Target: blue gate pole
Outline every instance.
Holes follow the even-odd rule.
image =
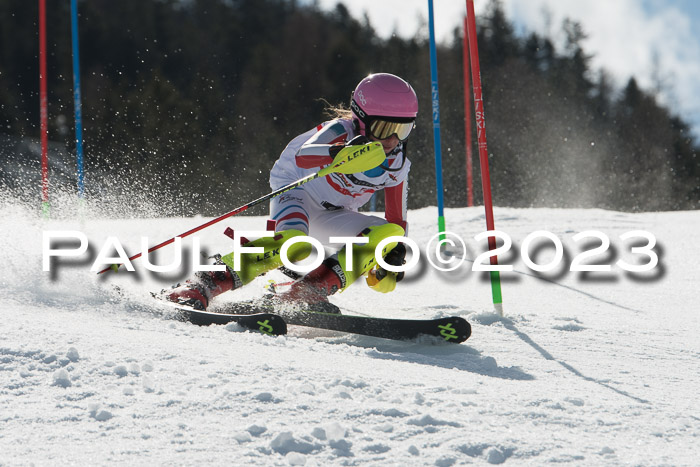
[[[376,212],[377,206],[377,193],[375,192],[370,199],[370,211],[375,212]]]
[[[74,92],[74,109],[75,115],[76,145],[77,170],[78,180],[78,195],[81,200],[84,196],[84,182],[83,159],[82,115],[81,106],[80,87],[78,25],[77,0],[71,0],[71,18],[72,40],[73,70]]]
[[[436,168],[436,185],[438,208],[438,231],[441,233],[445,232],[444,203],[443,198],[442,164],[441,157],[441,146],[440,123],[439,102],[438,83],[437,64],[434,25],[433,0],[428,0],[429,8],[430,63],[431,79],[432,113],[434,136],[435,166]],[[440,240],[445,239],[444,235],[440,235]]]

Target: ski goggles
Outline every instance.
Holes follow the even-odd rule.
[[[379,140],[387,139],[393,135],[396,134],[399,140],[403,141],[407,139],[415,124],[414,119],[407,119],[404,122],[384,120],[379,118],[372,120],[368,127],[370,135]]]

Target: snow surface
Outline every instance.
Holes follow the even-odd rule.
[[[359,283],[331,300],[351,313],[406,318],[460,315],[472,322],[474,335],[465,343],[453,346],[426,341],[400,342],[293,327],[288,336],[275,338],[244,331],[235,325],[203,328],[163,318],[151,304],[149,294],[184,278],[184,274],[154,276],[135,261],[136,273],[95,275],[89,271],[90,255],[54,264],[52,272],[42,272],[42,231],[79,230],[89,235],[92,259],[109,236],[116,236],[130,253],[137,251],[142,234],[153,244],[194,227],[207,219],[108,219],[85,214],[81,220],[40,221],[35,213],[9,201],[0,206],[2,250],[0,349],[0,465],[205,464],[244,465],[462,465],[466,464],[697,465],[700,454],[700,412],[696,396],[700,387],[699,250],[700,212],[630,214],[600,210],[496,209],[495,227],[510,234],[515,246],[499,260],[515,266],[516,271],[502,275],[505,318],[494,315],[487,275],[472,272],[469,260],[455,272],[439,273],[424,260],[392,294],[380,295]],[[629,274],[614,266],[610,273],[573,273],[563,268],[539,277],[520,260],[519,246],[530,232],[548,229],[565,243],[565,266],[584,248],[571,239],[578,232],[599,230],[611,238],[611,250],[590,260],[595,263],[644,262],[618,235],[640,229],[655,234],[660,263],[651,273]],[[446,210],[447,227],[471,244],[470,260],[486,247],[471,238],[485,229],[483,207]],[[221,233],[227,224],[239,229],[264,229],[264,217],[236,217],[203,231],[199,237],[210,252],[229,252],[232,243]],[[424,249],[437,227],[436,208],[409,211],[411,237]],[[221,300],[261,295],[268,276]],[[529,249],[541,264],[549,261],[552,248]],[[173,252],[165,250],[159,261],[165,263]]]

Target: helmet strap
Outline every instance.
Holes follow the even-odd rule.
[[[353,127],[355,133],[360,134],[361,134],[361,130],[360,123],[359,119],[355,118],[352,119]],[[367,136],[365,135],[364,135],[362,136]]]
[[[383,163],[379,167],[386,171],[391,172],[397,172],[401,170],[404,166],[406,161],[406,146],[405,142],[398,143],[402,146],[401,150],[402,158],[401,165],[397,168],[391,168],[387,166]]]

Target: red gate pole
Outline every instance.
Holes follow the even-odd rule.
[[[39,0],[39,33],[40,51],[39,55],[40,59],[40,134],[42,154],[41,164],[42,186],[42,214],[44,218],[49,218],[49,195],[48,172],[48,121],[47,98],[47,77],[46,54],[46,17],[45,0]]]
[[[466,0],[468,23],[468,38],[470,53],[471,71],[473,86],[476,123],[484,202],[487,230],[495,231],[488,159],[488,153],[485,126],[485,118],[477,39],[474,6],[473,0]],[[503,316],[502,296],[499,270],[492,270],[490,274],[494,307],[499,314]],[[489,251],[496,249],[496,238],[492,236],[488,238]],[[493,255],[490,258],[490,263],[495,268],[498,264],[497,256]]]
[[[473,167],[471,123],[471,117],[470,80],[469,75],[470,71],[469,62],[468,29],[468,20],[466,15],[464,21],[463,58],[464,94],[465,133],[466,159],[466,173],[467,195],[467,205],[470,207],[474,206],[473,193]]]

